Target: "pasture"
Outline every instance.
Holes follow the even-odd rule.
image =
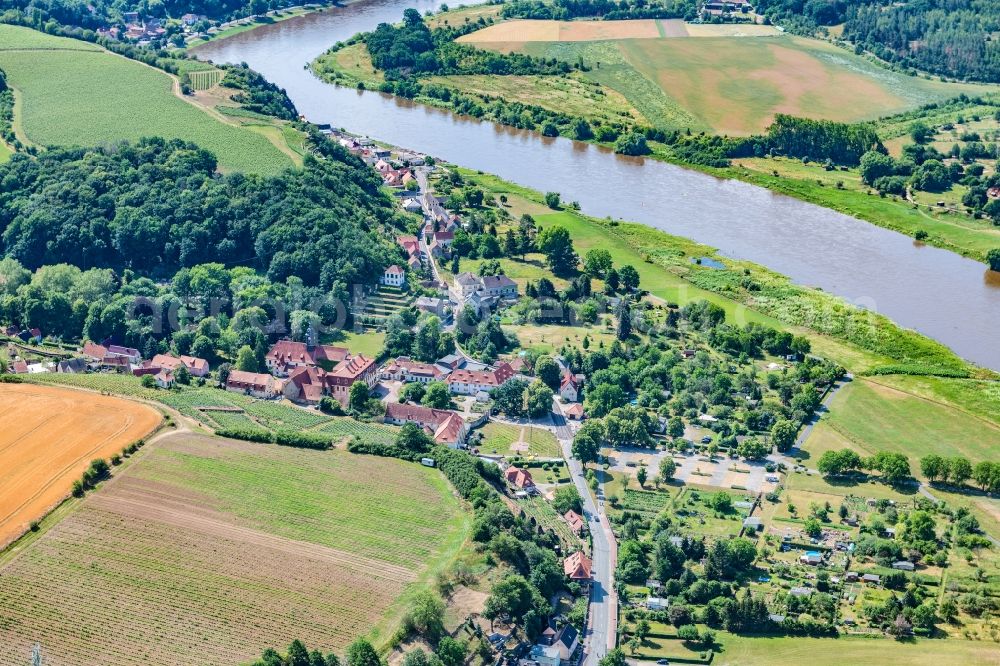
[[[0,387],[0,524],[0,547],[25,532],[31,522],[40,518],[69,494],[73,481],[79,479],[92,460],[117,454],[126,445],[149,434],[160,422],[160,415],[149,407],[115,398],[55,387],[2,383]]]
[[[719,666],[767,666],[808,663],[812,666],[838,666],[842,664],[869,664],[896,663],[911,666],[938,666],[942,664],[962,664],[966,666],[983,666],[996,663],[996,643],[986,641],[915,639],[904,642],[881,639],[857,638],[761,637],[745,637],[719,633],[725,649],[712,661]]]
[[[825,425],[864,454],[870,455],[881,450],[899,452],[908,455],[916,473],[918,459],[932,452],[946,456],[965,456],[973,463],[984,460],[994,460],[1000,444],[1000,427],[978,417],[938,401],[927,399],[881,383],[881,377],[870,380],[857,378],[836,394],[831,402],[829,414],[823,418]],[[804,444],[812,457],[811,441],[815,434]]]
[[[501,52],[518,52],[575,63],[583,61],[590,70],[578,75],[621,94],[638,114],[657,127],[711,131],[719,134],[744,135],[762,131],[777,113],[849,122],[874,119],[964,92],[974,94],[989,90],[984,86],[948,83],[896,73],[824,41],[781,35],[772,26],[735,26],[691,25],[676,21],[639,20],[602,22],[510,21],[496,24],[462,37],[462,42]],[[535,97],[545,92],[525,85],[523,95]]]
[[[226,122],[178,96],[176,79],[162,71],[108,52],[86,42],[46,35],[20,26],[0,25],[0,68],[6,72],[8,83],[20,94],[14,125],[33,143],[45,146],[95,146],[150,136],[160,136],[192,141],[215,154],[222,171],[242,171],[271,175],[293,165],[292,160],[261,134]],[[194,72],[194,78],[210,75]]]
[[[311,647],[340,651],[357,636],[369,635],[381,646],[392,633],[401,613],[398,602],[454,556],[466,537],[469,520],[440,472],[391,459],[356,456],[340,451],[321,452],[177,434],[143,450],[131,466],[89,496],[74,511],[0,568],[3,584],[0,588],[0,663],[21,663],[36,640],[42,644],[47,662],[68,664],[227,665],[249,662],[265,648],[300,637]]]

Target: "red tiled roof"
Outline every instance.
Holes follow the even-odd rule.
[[[425,363],[414,361],[407,357],[398,357],[386,366],[385,371],[390,374],[394,375],[401,371],[406,374],[433,377],[438,377],[443,374],[442,370],[434,364]]]
[[[494,370],[473,371],[462,369],[455,370],[448,378],[448,383],[461,383],[491,386],[496,387],[501,385],[514,376],[515,372],[508,362],[501,362]]]
[[[103,359],[108,353],[108,349],[105,347],[88,341],[84,344],[82,352],[84,355],[96,360]]]
[[[386,273],[391,274],[396,274],[400,275],[404,274],[403,269],[398,266],[394,264],[386,269]]]
[[[563,516],[566,521],[574,532],[578,534],[582,531],[585,525],[583,519],[579,514],[572,510],[568,510]]]
[[[300,364],[316,366],[321,359],[338,364],[349,356],[349,349],[327,345],[319,345],[311,348],[304,342],[298,342],[286,339],[277,341],[271,348],[265,358],[279,364]]]
[[[584,408],[582,404],[578,403],[574,403],[563,407],[563,412],[565,416],[569,417],[582,418],[584,415]]]
[[[564,571],[566,576],[573,580],[589,580],[591,577],[592,561],[581,552],[575,552],[564,560]]]
[[[460,438],[464,422],[462,418],[458,413],[451,410],[440,410],[417,405],[398,403],[388,403],[386,407],[385,419],[391,421],[403,421],[417,424],[427,429],[438,443],[454,443]]]
[[[346,383],[349,384],[361,377],[374,366],[376,360],[370,359],[360,354],[342,361],[327,374],[328,382],[342,384]]]
[[[231,370],[227,382],[227,387],[235,388],[243,390],[248,389],[263,392],[271,390],[275,392],[280,390],[281,382],[268,374],[254,373],[245,371],[235,370]]]
[[[507,481],[516,487],[521,489],[535,486],[534,485],[531,473],[526,470],[511,466],[505,471],[504,476]]]

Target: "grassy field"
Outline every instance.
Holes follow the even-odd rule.
[[[561,457],[562,453],[558,441],[550,431],[544,429],[494,422],[490,422],[476,431],[482,434],[483,440],[478,446],[481,453],[499,455],[531,455],[549,458]],[[516,443],[517,449],[511,447]]]
[[[713,131],[724,135],[757,133],[769,124],[777,112],[849,122],[872,119],[912,108],[933,100],[986,91],[988,87],[948,83],[900,74],[880,67],[859,56],[819,40],[779,35],[768,26],[738,26],[737,32],[716,30],[717,26],[688,26],[678,21],[649,21],[601,22],[515,21],[497,24],[463,37],[464,42],[503,52],[518,52],[575,63],[582,60],[592,69],[580,76],[619,93],[637,113],[658,127]],[[549,92],[527,81],[513,91],[519,101],[542,101]],[[457,80],[452,82],[464,90],[466,85]]]
[[[896,663],[911,666],[939,666],[943,664],[983,665],[996,664],[997,644],[989,641],[976,642],[961,640],[914,640],[906,643],[882,639],[847,638],[829,639],[798,637],[752,638],[726,634],[723,638],[724,649],[712,663],[721,666],[773,666],[777,664],[796,664],[807,663],[813,666],[839,666],[843,664],[863,664]]]
[[[858,378],[838,392],[830,404],[830,413],[823,419],[828,427],[869,455],[882,450],[901,452],[910,457],[915,469],[918,459],[930,453],[948,456],[963,455],[974,463],[983,460],[994,460],[1000,445],[1000,428],[982,419],[935,400],[925,399],[892,387]],[[829,437],[821,434],[821,442]],[[809,441],[805,447],[811,451]]]
[[[0,25],[0,69],[6,71],[8,82],[19,94],[14,124],[31,142],[47,146],[70,145],[98,145],[150,136],[187,139],[215,153],[223,170],[273,174],[291,166],[294,162],[261,134],[227,123],[179,97],[174,92],[175,80],[162,71],[105,51],[89,43],[46,35],[18,26]]]
[[[0,589],[0,663],[22,663],[36,640],[43,645],[45,658],[53,663],[99,663],[109,665],[228,665],[248,662],[268,646],[283,645],[295,636],[324,651],[339,650],[360,634],[384,645],[400,618],[400,602],[455,556],[465,539],[470,521],[438,471],[390,459],[356,456],[340,451],[318,452],[178,434],[144,449],[131,465],[92,494],[63,519],[4,564]]]
[[[505,325],[504,328],[510,330],[517,336],[521,346],[551,353],[566,345],[574,346],[582,349],[584,338],[588,338],[592,349],[597,349],[601,343],[607,346],[613,343],[615,335],[602,327],[594,326],[525,325]]]

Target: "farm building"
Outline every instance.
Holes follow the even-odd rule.
[[[418,362],[405,356],[401,356],[383,366],[379,375],[384,379],[406,382],[427,383],[437,380],[442,380],[448,375],[448,370],[438,365]]]
[[[227,391],[247,394],[258,398],[271,399],[281,396],[284,386],[284,382],[268,374],[255,373],[237,370],[231,370],[225,386]]]
[[[184,366],[192,376],[199,377],[203,377],[209,374],[209,365],[206,359],[189,356],[183,356],[178,357],[166,354],[158,354],[149,361],[148,366],[155,368],[165,368],[176,371],[180,366]]]
[[[468,428],[461,415],[454,411],[434,409],[417,405],[394,403],[388,403],[383,421],[396,425],[402,425],[406,423],[413,423],[422,427],[437,443],[444,444],[452,448],[458,448],[464,445],[468,432]]]

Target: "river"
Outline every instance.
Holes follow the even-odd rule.
[[[437,9],[439,0],[371,0],[283,21],[197,47],[197,56],[218,62],[245,63],[285,89],[297,107],[310,121],[330,124],[489,173],[537,190],[559,192],[565,201],[578,201],[585,213],[636,221],[716,247],[723,255],[750,260],[789,276],[798,283],[818,287],[851,302],[885,314],[898,323],[945,343],[962,356],[981,365],[1000,371],[1000,345],[995,343],[1000,326],[1000,279],[982,264],[842,214],[740,182],[721,179],[652,160],[617,156],[605,149],[560,138],[555,139],[462,117],[377,93],[337,87],[318,80],[306,67],[309,62],[336,42],[385,22],[399,21],[405,8]]]

